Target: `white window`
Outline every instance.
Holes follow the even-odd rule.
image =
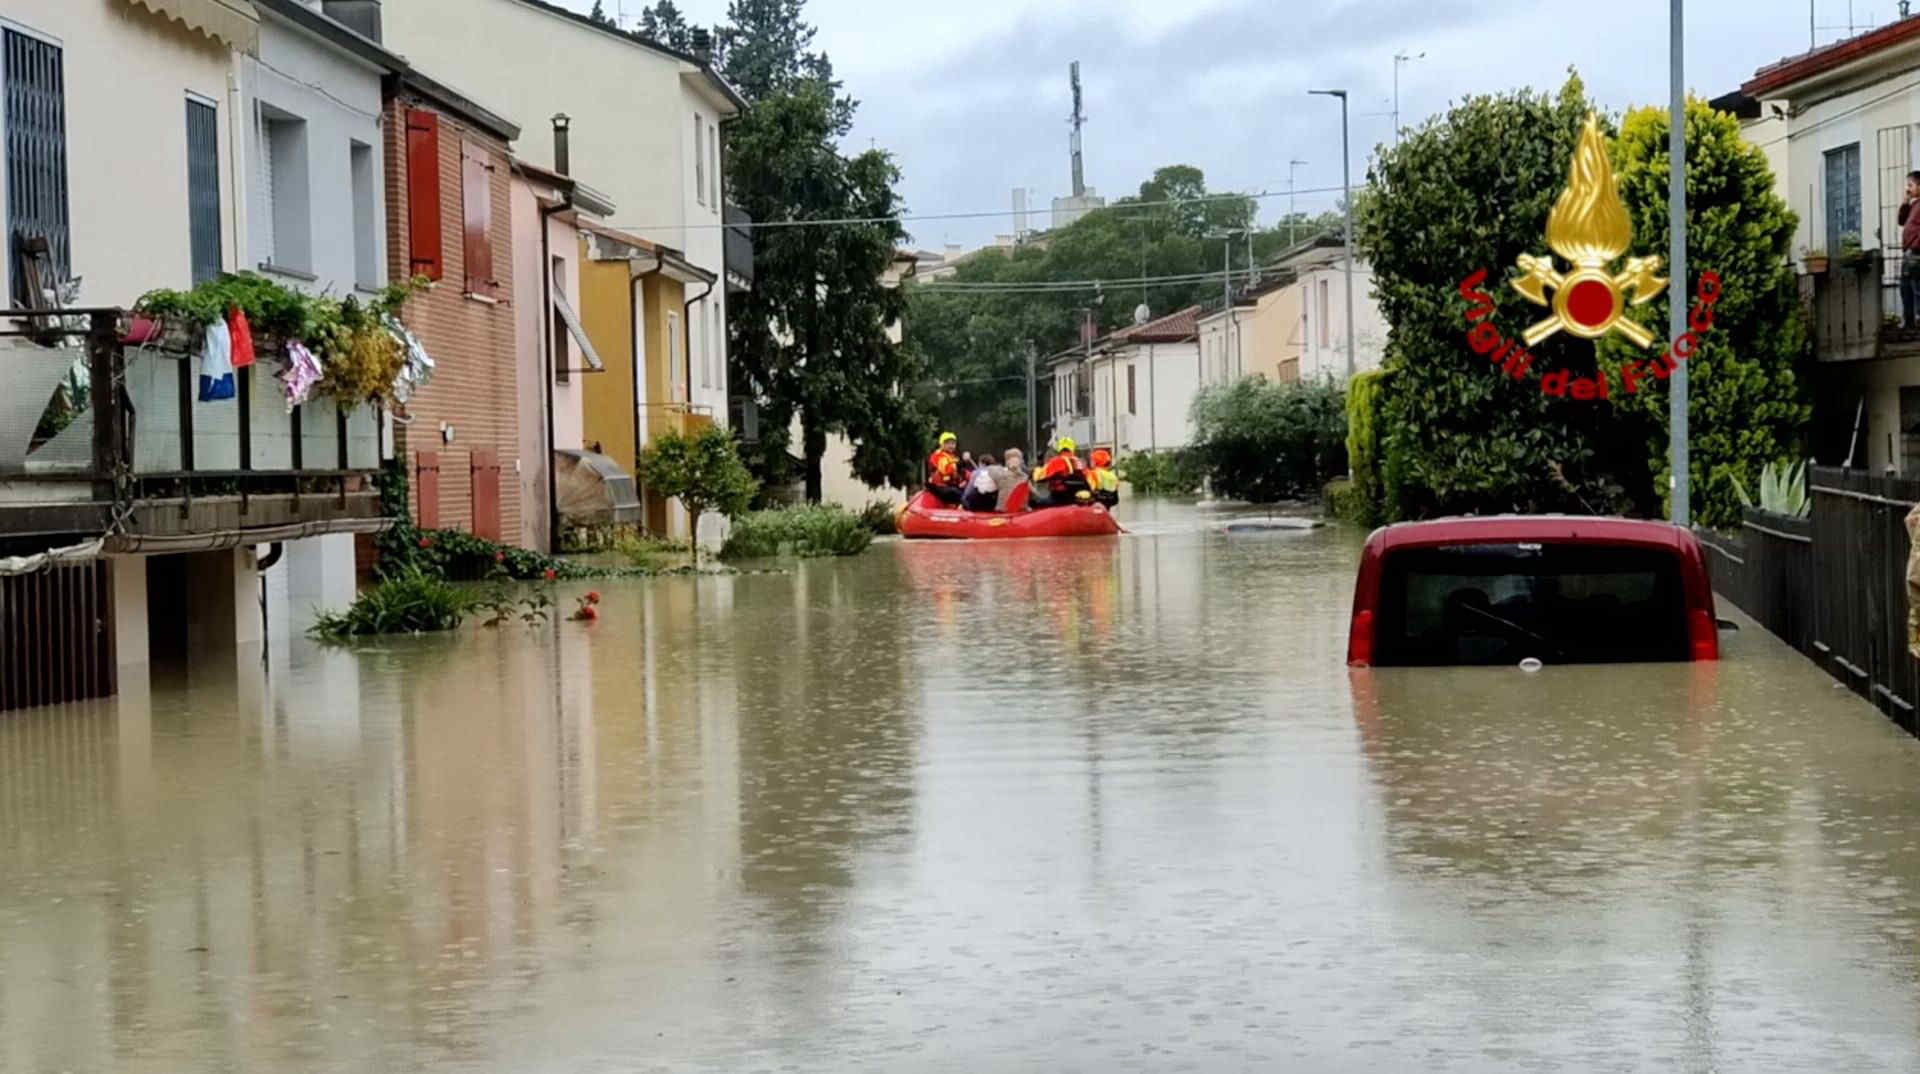
[[[717,388],[725,388],[725,340],[722,309],[717,302],[712,308],[712,324],[714,369],[713,378],[713,386]]]
[[[312,267],[311,217],[309,194],[307,121],[263,102],[259,107],[262,132],[260,157],[267,222],[265,261],[270,266],[308,273]]]
[[[695,190],[697,199],[702,205],[706,204],[706,161],[703,119],[696,113],[693,117],[694,141],[693,145],[696,168]]]
[[[350,143],[350,166],[353,202],[353,234],[357,283],[364,287],[377,287],[381,278],[377,253],[376,228],[375,173],[372,146],[355,141]]]
[[[712,200],[711,205],[716,214],[721,213],[721,185],[722,177],[718,153],[720,146],[719,128],[717,124],[709,126],[710,136],[710,175]]]
[[[700,337],[700,365],[701,385],[703,389],[712,389],[711,334],[702,322],[698,327],[698,333]],[[698,318],[704,322],[704,316]]]
[[[1322,279],[1318,283],[1318,341],[1321,346],[1328,346],[1330,341],[1329,330],[1329,280]]]

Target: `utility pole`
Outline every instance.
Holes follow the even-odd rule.
[[[1688,290],[1685,173],[1685,84],[1684,79],[1683,0],[1670,0],[1670,77],[1669,200],[1670,228],[1669,340],[1677,339],[1686,332]],[[1690,525],[1690,494],[1687,362],[1676,358],[1670,380],[1670,457],[1672,522],[1682,526]]]
[[[1348,95],[1344,89],[1309,91],[1313,94],[1334,96],[1340,99],[1342,111],[1343,184],[1343,198],[1345,214],[1345,294],[1347,346],[1347,377],[1350,382],[1356,371],[1353,299],[1353,230],[1350,167]]]
[[[1286,246],[1290,247],[1294,242],[1294,193],[1294,169],[1305,163],[1304,159],[1290,159],[1286,164]]]
[[[1402,65],[1425,57],[1425,51],[1410,55],[1402,51],[1394,55],[1394,90],[1392,119],[1394,131],[1394,140],[1396,149],[1400,142],[1399,75]]]
[[[1037,461],[1040,457],[1037,429],[1037,350],[1034,342],[1029,339],[1026,350],[1027,436],[1028,450],[1033,453],[1030,457]]]
[[[1070,76],[1073,110],[1070,121],[1072,127],[1071,142],[1072,196],[1077,199],[1085,196],[1081,132],[1084,121],[1079,61],[1070,63]]]

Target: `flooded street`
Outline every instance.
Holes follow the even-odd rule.
[[[0,1071],[461,1071],[1654,1070],[1915,1070],[1920,1055],[1920,744],[1744,618],[1718,665],[1347,671],[1344,632],[1361,535],[1346,529],[1227,537],[1194,508],[1124,506],[1133,535],[1115,540],[878,545],[858,559],[808,562],[787,574],[604,583],[601,621],[386,641],[346,651],[275,639],[272,674],[165,676],[101,703],[0,716]]]

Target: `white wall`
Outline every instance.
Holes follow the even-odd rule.
[[[1093,386],[1090,418],[1072,417],[1071,373],[1074,362],[1055,366],[1053,437],[1068,436],[1080,441],[1082,449],[1107,444],[1117,432],[1120,453],[1182,447],[1191,442],[1190,407],[1202,384],[1201,349],[1197,340],[1183,343],[1130,344],[1097,354],[1092,368]],[[1135,414],[1127,413],[1126,375],[1129,365],[1135,369]]]
[[[64,66],[72,270],[85,279],[79,301],[94,305],[129,305],[145,291],[157,287],[183,288],[191,285],[186,142],[186,100],[190,92],[215,105],[220,113],[224,264],[233,266],[234,223],[227,81],[231,63],[226,46],[122,0],[8,0],[0,10],[0,24],[61,45]],[[8,294],[10,264],[0,264],[0,295]]]
[[[384,43],[491,110],[524,127],[515,153],[523,159],[552,166],[551,116],[561,112],[571,116],[570,169],[579,180],[607,194],[617,206],[612,225],[682,251],[695,266],[723,275],[721,216],[711,197],[711,175],[703,195],[695,195],[694,115],[706,130],[732,108],[698,90],[705,80],[691,64],[613,34],[510,0],[404,0],[384,5]],[[708,407],[716,421],[726,421],[724,332],[719,339],[720,384],[702,390],[696,367],[691,402]],[[695,308],[706,317],[691,329],[697,357],[701,330],[711,331],[712,313]],[[725,312],[725,286],[718,284],[707,300]]]
[[[1337,263],[1303,271],[1300,278],[1303,289],[1303,326],[1300,366],[1300,380],[1329,379],[1337,383],[1345,380],[1347,367],[1346,274]],[[1355,371],[1364,371],[1380,367],[1389,328],[1373,297],[1373,277],[1369,267],[1357,264],[1352,275],[1355,297],[1353,316],[1355,343]],[[1321,297],[1323,286],[1326,297],[1324,312]]]

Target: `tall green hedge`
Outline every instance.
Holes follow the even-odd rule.
[[[1387,375],[1382,369],[1358,373],[1348,384],[1346,403],[1347,421],[1347,445],[1351,484],[1339,513],[1344,519],[1366,526],[1375,525],[1386,516],[1379,449],[1380,411],[1384,401],[1383,385]]]

